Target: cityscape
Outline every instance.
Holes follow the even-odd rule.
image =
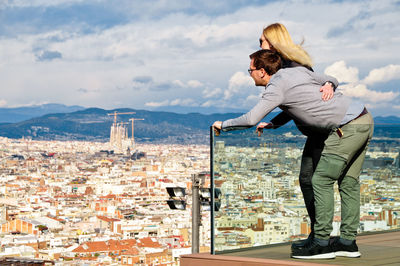
[[[400,259],[400,54],[400,0],[319,1],[253,1],[231,0],[210,1],[122,0],[117,2],[104,0],[0,0],[0,229],[0,265],[135,266],[240,266],[333,264],[338,265],[399,265]],[[317,230],[314,239],[299,180],[302,155],[306,140],[297,127],[298,123],[333,119],[342,141],[349,135],[341,133],[344,125],[367,113],[373,115],[374,129],[360,176],[360,218],[356,243],[346,231],[346,217],[352,216],[351,224],[358,224],[358,217],[353,215],[358,206],[344,209],[342,234],[339,238],[341,223],[341,201],[338,185],[334,185],[334,213],[331,239],[327,242],[329,232]],[[281,80],[251,55],[266,48],[282,58],[279,68],[291,68],[300,74]],[[237,128],[225,128],[222,122],[239,116],[254,118]],[[252,115],[263,103],[280,105],[266,116]],[[320,209],[330,211],[330,200],[317,211],[318,225],[326,224]],[[286,88],[282,94],[269,89],[271,78]],[[259,135],[255,133],[255,122],[273,122]],[[317,89],[309,93],[288,89],[312,85]],[[279,116],[281,110],[298,118],[296,123]],[[319,169],[333,173],[334,160]],[[349,104],[337,99],[338,93],[352,100]],[[358,199],[351,187],[346,198]],[[313,102],[319,92],[324,102]],[[311,144],[310,152],[317,153],[319,149]],[[349,200],[343,199],[343,206],[350,207]]]
[[[307,237],[310,232],[310,224],[303,200],[298,179],[302,147],[305,137],[292,135],[291,132],[277,138],[266,134],[261,138],[254,138],[252,132],[247,134],[231,134],[227,136],[215,137],[214,159],[215,179],[215,186],[221,189],[221,208],[215,215],[215,250],[220,251],[274,244],[293,241]],[[374,138],[370,145],[360,178],[361,188],[361,204],[359,233],[396,229],[399,229],[400,215],[400,148],[398,139],[382,138]],[[340,196],[335,183],[335,212],[332,236],[340,235]],[[241,143],[247,143],[243,146],[238,141],[245,136],[249,136]]]
[[[23,139],[0,138],[1,208],[1,249],[0,257],[21,257],[34,258],[57,262],[61,265],[129,265],[178,265],[180,255],[191,253],[190,239],[191,229],[190,208],[183,210],[170,210],[166,202],[168,198],[166,187],[179,186],[191,189],[191,174],[209,170],[209,147],[197,145],[136,145],[136,150],[128,154],[114,153],[107,150],[109,143],[66,141],[38,141]],[[203,231],[201,252],[209,251],[209,231]],[[209,218],[205,217],[204,222],[209,229]]]
[[[129,142],[125,134],[114,134],[112,140],[118,144],[127,143],[121,152],[113,151],[114,142],[52,141],[0,138],[0,160],[1,250],[0,257],[16,257],[38,259],[57,265],[179,265],[179,256],[192,253],[191,193],[192,185],[192,175],[210,172],[210,147],[206,145],[144,144]],[[221,190],[220,207],[212,213],[204,208],[201,213],[200,241],[200,252],[210,252],[212,243],[216,252],[294,241],[306,237],[309,232],[309,223],[298,183],[299,162],[305,137],[289,133],[274,136],[266,134],[260,138],[246,132],[242,134],[224,134],[214,138],[213,147],[214,185]],[[359,233],[399,228],[400,198],[400,139],[375,138],[371,143],[360,179],[361,185],[361,212]],[[166,187],[185,187],[187,194],[185,198],[186,210],[169,209],[167,202],[169,198]],[[340,224],[340,199],[337,193],[333,235],[337,234]],[[208,173],[202,187],[211,187]],[[210,215],[214,215],[214,226],[210,224]],[[126,138],[121,142],[117,137]]]

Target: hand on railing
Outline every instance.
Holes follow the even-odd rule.
[[[212,125],[216,136],[219,136],[220,134],[220,133],[222,126],[222,121],[215,121],[213,125]]]
[[[265,128],[267,129],[271,129],[273,128],[273,124],[269,122],[268,123],[264,122],[262,122],[258,124],[256,129],[256,133],[257,131],[259,138],[263,132],[264,127]]]

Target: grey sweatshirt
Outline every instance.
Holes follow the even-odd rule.
[[[352,100],[336,90],[332,99],[328,101],[323,101],[321,97],[320,87],[327,81],[331,81],[337,87],[339,82],[333,77],[313,72],[303,67],[295,67],[281,69],[273,75],[265,89],[259,102],[247,113],[237,118],[224,121],[222,124],[222,130],[225,131],[254,126],[264,118],[269,113],[277,107],[281,109],[293,118],[298,125],[309,126],[314,130],[324,132],[328,132],[346,122],[345,120],[354,118],[361,113],[364,106],[361,104],[357,104],[356,111],[352,110],[352,114],[346,114]]]

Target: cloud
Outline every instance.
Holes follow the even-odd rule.
[[[330,75],[334,77],[341,83],[349,83],[356,82],[359,80],[358,76],[359,72],[357,68],[353,67],[347,67],[346,63],[342,60],[334,63],[330,66],[327,67],[324,72],[326,75]]]
[[[152,107],[172,106],[192,106],[197,105],[193,99],[190,98],[182,99],[177,98],[179,99],[170,100],[166,100],[159,102],[147,102],[146,101],[145,106]]]
[[[146,84],[153,82],[153,78],[150,76],[138,76],[134,78],[133,77],[133,82],[137,83],[141,83]]]
[[[149,86],[149,90],[152,91],[158,91],[156,92],[163,91],[168,91],[172,89],[173,88],[173,84],[172,84],[168,82],[163,82],[165,83],[159,83],[152,85]]]
[[[202,47],[210,44],[211,43],[226,43],[232,40],[236,40],[242,36],[249,35],[249,28],[254,28],[257,26],[252,22],[243,21],[241,22],[231,23],[227,25],[214,25],[216,24],[198,26],[191,30],[186,33],[184,37],[191,40],[194,45]]]
[[[186,83],[180,80],[175,80],[171,83],[175,86],[183,88],[198,88],[206,85],[203,84],[203,83],[197,80],[190,80],[186,82]]]
[[[169,100],[163,100],[165,101],[157,102],[147,102],[146,101],[145,106],[150,107],[155,107],[168,106],[169,104]]]
[[[42,51],[37,54],[36,53],[36,57],[37,61],[51,61],[55,59],[62,58],[62,54],[60,52],[56,51],[52,51],[44,50],[46,51]]]
[[[175,81],[156,82],[151,76],[138,76],[133,79],[133,88],[136,90],[140,89],[144,89],[150,91],[159,92],[163,91],[167,91],[174,87],[179,86],[179,82]]]
[[[251,77],[242,72],[236,72],[229,80],[229,84],[228,89],[224,91],[224,97],[225,99],[229,99],[238,94],[243,94],[246,89],[248,90],[248,87],[253,86],[254,88],[254,82]]]
[[[211,107],[216,105],[216,101],[212,100],[209,100],[201,104],[201,107]]]
[[[79,88],[78,90],[77,88],[77,92],[84,93],[88,93],[88,90],[83,88]]]
[[[187,84],[188,84],[189,87],[194,88],[198,88],[204,86],[204,84],[197,80],[189,80]]]
[[[247,70],[249,61],[248,55],[258,49],[257,41],[263,27],[277,20],[286,25],[295,42],[305,39],[305,47],[316,62],[315,69],[322,69],[336,61],[348,62],[331,68],[336,69],[333,75],[346,84],[365,84],[368,90],[387,92],[388,87],[372,88],[372,78],[361,80],[357,76],[379,66],[398,65],[400,54],[395,52],[400,46],[400,29],[399,6],[396,1],[387,0],[343,1],[245,1],[239,0],[223,1],[207,0],[199,2],[187,1],[139,1],[121,0],[117,6],[110,1],[57,0],[0,1],[1,16],[0,31],[0,79],[2,83],[3,98],[11,105],[45,101],[108,108],[123,107],[145,108],[146,104],[168,104],[177,99],[194,99],[199,103],[212,106],[232,106],[245,109],[255,100],[258,90],[247,74],[235,74]],[[83,88],[89,92],[97,89],[99,93],[83,93],[76,97],[77,88]],[[341,38],[325,38],[335,34]],[[390,83],[391,88],[397,85],[396,81]]]
[[[7,1],[7,4],[4,4],[10,7],[16,7],[20,8],[25,7],[42,7],[57,6],[66,4],[79,3],[85,1],[83,0],[32,0],[28,1],[20,0],[13,0],[11,1]]]
[[[371,85],[378,82],[386,82],[395,79],[400,79],[400,65],[396,65],[390,64],[390,65],[377,69],[373,69],[363,81],[366,84]]]
[[[260,99],[260,95],[250,95],[246,98],[246,102],[253,104],[257,103]]]
[[[173,89],[182,88],[197,88],[203,86],[204,86],[204,84],[197,80],[189,80],[188,82],[184,82],[180,80],[169,80],[161,82],[157,82],[150,76],[138,76],[134,78],[133,79],[133,88],[136,89],[145,89],[149,91],[153,91],[157,92],[164,91],[168,91]]]
[[[359,11],[359,13],[351,18],[343,24],[339,26],[336,26],[330,29],[327,33],[327,37],[330,38],[334,38],[339,37],[347,33],[354,31],[354,27],[359,28],[363,23],[361,22],[368,20],[368,17],[372,15],[368,12],[364,11]]]
[[[364,84],[347,84],[342,86],[340,86],[344,89],[343,93],[348,96],[363,99],[370,102],[379,102],[386,101],[384,102],[390,101],[397,97],[400,94],[391,91],[389,92],[380,92],[368,89],[366,85]]]
[[[174,83],[172,84],[178,87],[182,87],[181,88],[185,87],[185,86],[184,82],[183,82],[179,80],[175,80],[171,83]]]
[[[195,105],[195,101],[194,100],[190,98],[185,98],[187,99],[177,99],[170,101],[170,105],[173,106],[191,106]]]
[[[207,99],[210,98],[214,98],[219,97],[221,96],[223,92],[221,88],[205,88],[202,92],[203,97]]]
[[[341,89],[345,95],[352,97],[359,98],[371,103],[385,102],[389,102],[395,99],[400,93],[390,91],[386,92],[378,91],[370,89],[367,86],[372,84],[378,81],[390,81],[391,79],[399,77],[400,69],[397,65],[389,65],[385,67],[379,69],[375,69],[371,71],[369,75],[363,80],[359,80],[358,76],[359,70],[355,67],[347,67],[346,62],[344,61],[338,61],[333,64],[325,69],[325,74],[330,75],[336,77],[341,84],[339,85],[339,89]]]
[[[152,86],[154,83],[154,81],[152,77],[150,76],[137,76],[133,78],[132,81],[133,82],[132,87],[135,90],[139,90],[144,89],[148,90],[150,86]]]

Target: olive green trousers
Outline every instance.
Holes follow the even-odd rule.
[[[360,190],[359,177],[368,145],[373,134],[373,119],[370,112],[360,117],[341,127],[342,135],[335,130],[329,135],[324,144],[324,148],[319,162],[312,178],[312,184],[315,197],[316,221],[314,227],[315,233],[315,237],[321,239],[329,239],[331,233],[333,228],[332,224],[334,212],[334,184],[337,180],[341,199],[341,228],[340,226],[341,237],[352,241],[356,238],[360,215]]]

